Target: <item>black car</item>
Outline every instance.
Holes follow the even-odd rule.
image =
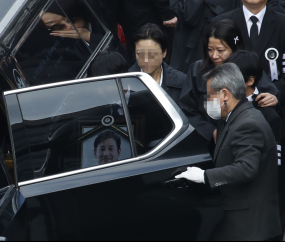
[[[108,30],[113,24],[103,1],[91,0],[2,0],[6,10],[0,13],[0,67],[1,89],[4,93],[1,101],[0,186],[0,235],[9,240],[195,240],[209,240],[212,232],[223,216],[223,212],[220,195],[203,185],[192,184],[184,180],[177,180],[173,178],[191,166],[197,166],[203,169],[213,168],[213,164],[207,148],[207,142],[193,129],[180,109],[158,84],[146,74],[142,73],[125,74],[95,78],[87,78],[86,71],[90,63],[98,53],[108,48],[120,49],[113,32]],[[61,36],[51,36],[52,31],[62,30],[68,23],[78,30],[78,36],[72,39]],[[91,41],[86,41],[79,33],[83,27],[91,33]],[[43,16],[53,17],[43,21]],[[82,16],[82,9],[85,9],[86,16]],[[72,10],[67,2],[74,4]]]

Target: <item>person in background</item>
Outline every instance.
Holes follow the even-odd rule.
[[[183,88],[179,103],[182,110],[188,118],[190,123],[197,131],[201,135],[209,142],[216,141],[217,131],[217,121],[210,117],[205,110],[204,99],[207,91],[206,82],[203,78],[203,75],[220,65],[223,64],[226,59],[236,52],[244,49],[244,42],[239,28],[236,23],[230,20],[222,20],[211,25],[206,32],[204,39],[204,46],[203,48],[204,56],[203,60],[195,62],[190,68],[187,79]],[[279,103],[276,97],[279,93],[278,90],[265,74],[258,84],[258,87],[261,93],[256,99],[256,100],[261,107],[275,106]]]
[[[96,56],[96,57],[91,64],[88,71],[88,76],[91,77],[95,77],[109,75],[125,73],[129,72],[128,71],[128,65],[126,61],[123,56],[119,53],[115,52],[103,52]]]
[[[211,20],[215,17],[219,15],[233,10],[238,8],[243,5],[241,0],[198,0],[194,1],[190,0],[186,1],[180,0],[170,0],[170,5],[171,9],[175,12],[178,18],[175,34],[173,46],[173,50],[172,57],[170,65],[174,68],[187,74],[191,65],[195,62],[203,58],[203,36],[204,32],[211,23]]]
[[[273,132],[275,139],[277,143],[278,153],[281,154],[281,134],[280,130],[282,129],[282,120],[280,116],[277,111],[276,107],[267,107],[261,108],[255,100],[257,96],[258,96],[260,92],[257,86],[262,77],[263,73],[263,69],[259,59],[257,55],[253,52],[243,51],[238,51],[229,57],[224,63],[233,63],[237,65],[241,71],[243,75],[245,81],[246,87],[246,94],[248,101],[252,102],[253,106],[261,112],[269,124]],[[279,156],[279,165],[281,165],[281,159]]]
[[[216,227],[212,235],[212,241],[264,241],[276,238],[282,234],[279,211],[278,196],[278,187],[277,176],[278,172],[276,146],[275,138],[269,125],[261,113],[253,107],[252,103],[247,101],[244,79],[242,74],[237,66],[232,63],[227,63],[219,66],[205,75],[207,80],[208,107],[212,107],[206,110],[211,116],[215,116],[224,120],[224,125],[218,140],[213,161],[215,168],[204,171],[200,168],[192,167],[180,175],[176,176],[176,179],[184,178],[192,182],[200,184],[205,184],[213,190],[220,190],[223,202],[224,216],[220,223]]]
[[[186,75],[172,68],[164,62],[164,58],[166,57],[168,49],[168,45],[167,36],[159,26],[155,24],[147,24],[140,28],[137,32],[133,37],[134,48],[137,61],[134,66],[130,68],[129,72],[144,72],[150,75],[170,96],[177,104],[178,102],[182,88],[186,79]]]
[[[135,58],[134,54],[132,50],[132,37],[137,31],[141,27],[148,23],[158,24],[167,34],[169,39],[170,44],[168,49],[168,53],[166,57],[166,62],[170,64],[172,45],[177,19],[174,12],[170,9],[170,5],[169,0],[124,0],[124,8],[122,21],[122,25],[125,35],[130,58],[132,61],[132,66],[135,62]]]

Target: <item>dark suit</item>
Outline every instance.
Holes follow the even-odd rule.
[[[183,73],[173,69],[165,63],[163,63],[163,80],[162,87],[176,103],[178,103],[182,88],[186,80],[186,75]],[[132,68],[130,68],[129,72],[141,72],[141,70],[137,62]]]
[[[197,1],[189,0],[170,0],[171,7],[175,12],[179,20],[177,25],[174,39],[172,59],[171,60],[171,66],[176,69],[185,73],[188,73],[191,64],[203,58],[203,35],[205,30],[210,24],[213,18],[219,15],[235,9],[242,5],[241,0],[195,0]]]
[[[252,103],[255,108],[261,112],[266,120],[270,126],[274,135],[275,139],[278,144],[281,144],[281,136],[282,124],[282,120],[277,111],[275,107],[267,107],[263,108],[259,106],[257,102],[253,101]]]
[[[265,56],[266,51],[270,48],[276,48],[279,52],[279,57],[277,61],[279,74],[279,80],[274,82],[278,88],[280,92],[280,97],[279,99],[280,103],[283,107],[283,114],[285,110],[285,75],[283,72],[283,54],[285,54],[285,19],[285,15],[274,11],[267,7],[266,13],[263,20],[261,29],[259,37],[259,42],[257,45],[258,54],[262,63],[264,69],[267,75],[271,76],[270,66],[268,61]],[[242,32],[242,34],[245,44],[247,50],[252,51],[253,49],[249,36],[248,31],[245,20],[244,13],[242,8],[232,11],[228,13],[218,16],[212,21],[216,21],[224,19],[230,19],[237,22]]]
[[[223,200],[223,205],[225,212],[225,216],[214,232],[213,237],[215,241],[221,240],[252,241],[264,241],[281,235],[282,233],[279,215],[277,172],[278,172],[277,161],[276,142],[271,129],[261,113],[253,107],[252,103],[245,101],[241,101],[239,105],[234,109],[217,142],[214,158],[215,169],[207,170],[205,174],[212,189],[220,189]]]
[[[200,70],[201,65],[201,61],[196,61],[191,67],[188,74],[187,79],[183,88],[180,99],[179,104],[182,110],[188,118],[190,123],[198,132],[200,134],[209,141],[213,138],[213,133],[217,126],[217,122],[209,117],[204,107],[204,98],[207,92],[206,82],[203,78],[203,74],[213,69],[214,65],[209,66],[209,67],[205,72],[201,73]],[[275,86],[265,74],[258,84],[258,89],[262,92],[268,92],[278,97],[279,91]]]

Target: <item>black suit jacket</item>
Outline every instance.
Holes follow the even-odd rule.
[[[285,54],[285,19],[285,15],[277,12],[267,7],[267,9],[262,25],[259,37],[258,50],[258,54],[262,63],[264,69],[268,76],[271,76],[269,61],[266,59],[265,54],[269,48],[273,48],[277,49],[279,53],[279,57],[277,61],[279,74],[279,80],[274,82],[278,88],[280,92],[280,96],[279,100],[281,104],[285,109],[285,75],[283,72],[283,54]],[[249,36],[248,31],[245,20],[244,13],[242,8],[232,11],[228,13],[216,17],[213,21],[218,21],[224,19],[230,19],[236,22],[239,26],[242,32],[242,36],[245,42],[246,49],[250,51],[253,50]]]
[[[257,102],[253,101],[252,103],[255,108],[261,112],[266,120],[270,126],[274,135],[277,144],[281,144],[281,136],[282,124],[282,120],[275,107],[267,107],[263,108],[259,106]]]
[[[183,72],[188,73],[191,64],[203,58],[203,35],[204,31],[210,24],[213,18],[219,15],[235,9],[243,5],[242,4],[241,0],[195,0],[197,1],[189,0],[170,0],[171,7],[177,15],[179,21],[177,25],[176,30],[173,47],[173,52],[172,56],[171,65],[173,68]]]
[[[162,64],[163,68],[163,82],[162,87],[175,102],[178,103],[180,95],[181,95],[182,88],[186,80],[186,75],[183,73],[176,70],[175,70],[165,63]],[[134,66],[129,69],[129,72],[141,72],[141,70],[137,62]]]
[[[251,102],[246,102],[239,105],[233,111],[220,136],[218,139],[214,157],[215,169],[205,171],[207,178],[212,189],[220,189],[222,195],[225,214],[223,219],[216,229],[213,235],[213,240],[246,241],[264,241],[278,236],[282,234],[280,219],[278,199],[278,184],[277,179],[278,175],[277,154],[275,138],[269,125],[260,112],[254,108]]]

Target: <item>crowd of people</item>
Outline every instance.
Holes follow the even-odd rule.
[[[129,72],[144,72],[150,75],[169,95],[180,107],[187,117],[190,123],[209,145],[209,150],[213,157],[216,166],[213,170],[203,171],[198,168],[191,168],[176,178],[185,178],[193,182],[202,183],[221,190],[227,212],[223,220],[213,235],[213,240],[268,240],[281,235],[284,227],[283,217],[278,215],[283,213],[283,207],[278,205],[283,203],[283,197],[278,198],[277,178],[284,185],[281,146],[285,147],[285,19],[285,0],[221,0],[217,1],[205,0],[155,0],[151,1],[141,0],[109,1],[115,15],[125,34],[128,54],[127,61],[120,53],[106,52],[96,57],[90,68],[89,75],[96,76],[122,73],[126,72],[129,64]],[[119,14],[119,6],[124,6],[124,15]],[[283,191],[284,187],[281,185],[278,190]]]

